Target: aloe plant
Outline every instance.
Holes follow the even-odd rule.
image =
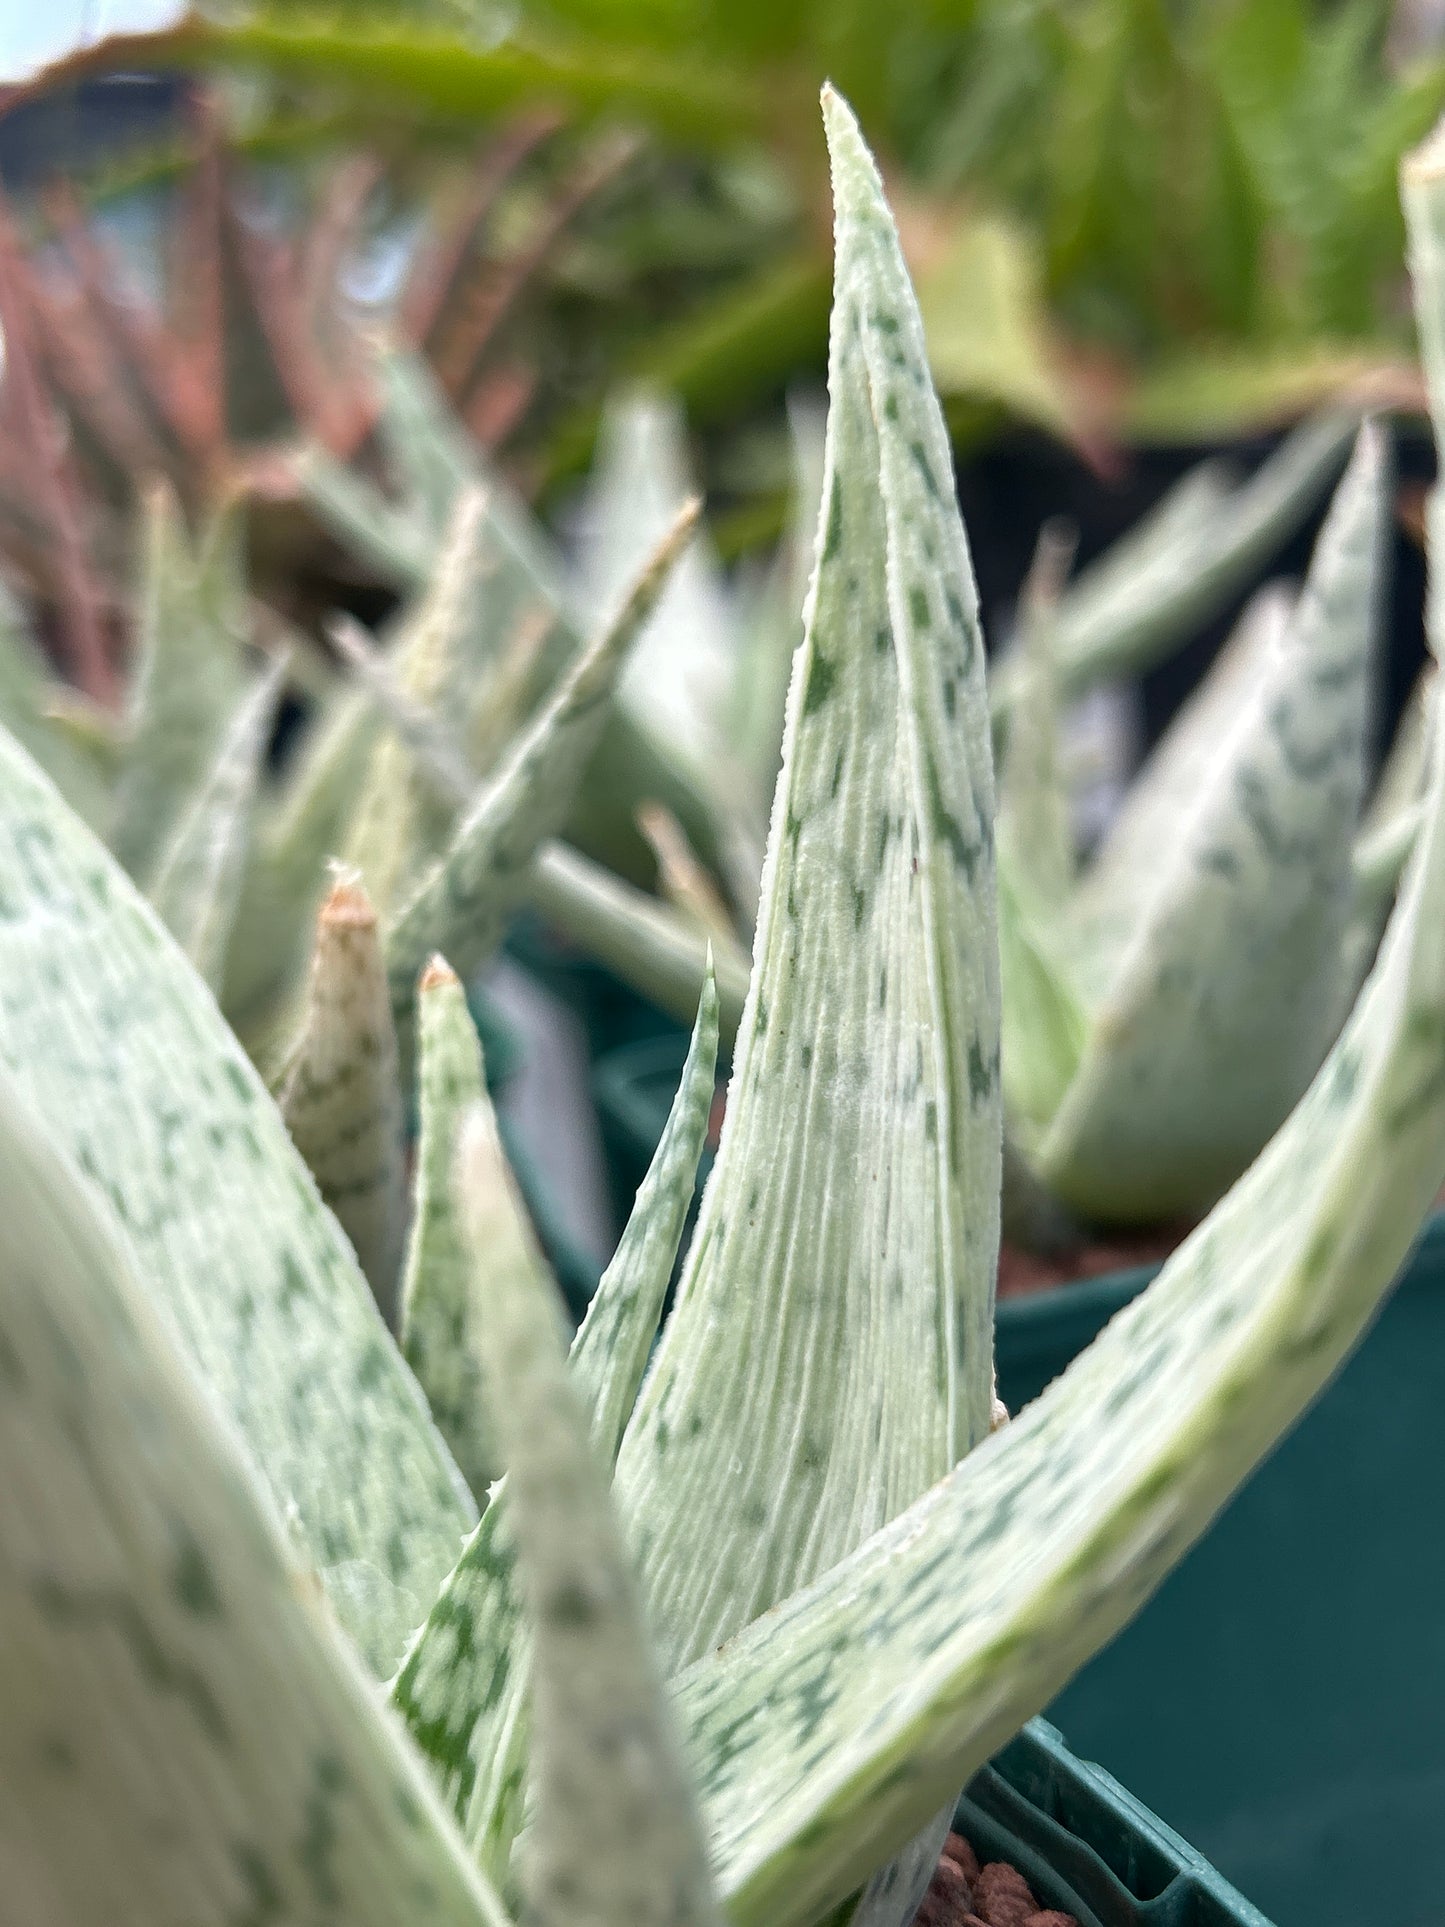
[[[1297,607],[1276,587],[1252,604],[1232,645],[1140,775],[1102,846],[1081,871],[1075,846],[1064,730],[1068,703],[1096,678],[1140,667],[1220,607],[1340,459],[1354,425],[1337,416],[1307,425],[1243,489],[1224,490],[1212,464],[1197,469],[1146,523],[1072,583],[1061,579],[1023,608],[990,670],[990,708],[1004,755],[999,819],[1004,1081],[1012,1140],[1010,1235],[1014,1242],[1071,1243],[1092,1223],[1169,1224],[1205,1210],[1242,1171],[1305,1089],[1336,1033],[1376,945],[1418,805],[1419,760],[1405,742],[1363,823],[1389,476],[1382,430],[1366,430],[1320,540],[1311,578]],[[611,581],[688,486],[679,418],[644,397],[620,410],[585,515],[584,580]],[[715,662],[738,683],[767,680],[767,659],[717,588],[674,580],[652,639],[676,707]],[[707,741],[720,849],[744,847],[763,761],[718,736],[716,692],[694,700],[691,740]],[[688,878],[663,863],[660,886],[696,924],[714,926],[715,913]],[[790,640],[765,607],[745,612],[763,640]],[[734,941],[750,940],[748,897],[734,886]]]
[[[1260,593],[1227,647],[1139,775],[1099,848],[1080,872],[1067,828],[1067,786],[1055,750],[1058,676],[1052,661],[1056,616],[1044,613],[1011,661],[1019,696],[1011,712],[1000,821],[1005,913],[1005,1080],[1018,1141],[1048,1185],[1086,1221],[1162,1223],[1199,1214],[1241,1173],[1309,1083],[1334,1038],[1373,951],[1418,811],[1419,730],[1408,727],[1365,814],[1390,482],[1388,445],[1379,426],[1363,429],[1297,601],[1279,587]]]
[[[907,1920],[957,1787],[1139,1603],[1338,1364],[1388,1284],[1445,1172],[1445,959],[1433,937],[1445,904],[1445,737],[1436,731],[1414,847],[1378,963],[1325,1067],[1258,1162],[1146,1293],[1028,1412],[993,1428],[990,1341],[1002,1109],[990,726],[975,596],[916,308],[876,171],[845,105],[824,96],[838,211],[829,415],[817,560],[794,674],[731,1106],[674,1314],[646,1370],[711,1099],[718,1002],[706,981],[684,1085],[624,1239],[565,1364],[557,1310],[515,1214],[455,1005],[422,1012],[425,1147],[403,1271],[416,1358],[448,1436],[460,1437],[434,1340],[449,1303],[507,1475],[486,1500],[469,1489],[262,1085],[181,946],[24,748],[0,737],[0,1191],[5,1211],[0,1359],[0,1667],[7,1906],[18,1927],[154,1919],[478,1923],[590,1921],[598,1927]],[[1418,270],[1422,307],[1445,311],[1432,173]],[[454,1191],[436,1181],[455,1135]],[[450,994],[437,964],[419,995]]]

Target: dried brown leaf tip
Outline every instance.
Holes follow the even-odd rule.
[[[451,987],[459,983],[457,975],[445,958],[438,953],[433,955],[425,967],[419,981],[419,988],[422,993]]]
[[[320,911],[320,923],[327,929],[374,929],[377,924],[377,914],[357,872],[351,871],[337,875]]]

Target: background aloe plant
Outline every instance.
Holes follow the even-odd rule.
[[[1210,434],[1277,419],[1392,363],[1399,231],[1393,176],[1400,151],[1426,129],[1442,101],[1439,53],[1390,38],[1384,4],[1320,8],[1302,0],[1166,6],[1159,0],[986,0],[968,7],[918,0],[884,11],[798,3],[770,9],[627,0],[582,6],[530,0],[510,15],[454,0],[420,9],[338,3],[305,16],[254,0],[242,7],[193,6],[171,31],[86,50],[79,67],[229,63],[269,82],[250,91],[274,140],[309,113],[334,130],[381,119],[433,142],[517,102],[560,102],[576,123],[611,115],[650,128],[676,195],[666,222],[636,216],[612,237],[607,282],[626,318],[615,354],[628,370],[683,392],[696,420],[731,425],[803,367],[821,364],[826,327],[825,180],[799,130],[810,92],[829,71],[855,92],[866,128],[887,156],[928,328],[934,374],[964,435],[1001,410],[1086,442],[1098,427],[1153,436]],[[596,420],[595,392],[556,422],[547,453],[555,470],[584,457]]]
[[[427,971],[419,1030],[427,1148],[402,1301],[420,1319],[418,1270],[438,1252],[508,1474],[480,1514],[273,1104],[193,967],[122,871],[20,745],[0,739],[0,1189],[5,1201],[0,1599],[6,1897],[22,1927],[106,1915],[137,1927],[180,1903],[196,1923],[341,1912],[362,1927],[428,1918],[503,1927],[519,1890],[538,1921],[808,1923],[826,1918],[868,1882],[867,1919],[906,1920],[928,1860],[882,1874],[994,1747],[1133,1609],[1337,1364],[1388,1283],[1445,1171],[1445,961],[1433,936],[1445,901],[1445,740],[1437,735],[1414,851],[1381,956],[1334,1053],[1262,1158],[1133,1308],[1025,1415],[988,1437],[1001,1104],[990,727],[971,574],[916,309],[876,172],[846,107],[826,96],[838,228],[830,407],[817,559],[791,691],[732,1105],[676,1313],[637,1395],[693,1176],[712,1077],[715,1005],[705,990],[687,1075],[645,1193],[564,1370],[554,1310],[514,1213],[476,1069],[458,1056],[447,972]],[[469,1089],[454,1200],[428,1180]],[[1422,305],[1445,305],[1445,283],[1421,244]],[[613,644],[604,635],[571,679],[572,694]]]

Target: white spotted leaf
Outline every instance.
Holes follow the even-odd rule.
[[[490,1408],[507,1472],[507,1504],[531,1640],[529,1773],[535,1810],[523,1846],[522,1881],[534,1927],[721,1927],[700,1820],[611,1496],[606,1460],[592,1446],[584,1401],[567,1367],[559,1327],[560,1300],[540,1271],[495,1264],[491,1194],[499,1152],[492,1114],[478,1107],[464,1126],[457,1170],[459,1200],[475,1266],[485,1274],[489,1316],[478,1326]]]
[[[529,1722],[526,1676],[528,1637],[516,1581],[506,1485],[503,1481],[393,1685],[393,1696],[483,1865],[499,1882],[507,1878],[512,1844],[522,1824]],[[612,1261],[604,1273],[573,1345],[569,1364],[578,1393],[590,1411],[592,1448],[608,1464],[615,1456],[654,1338],[692,1197],[713,1097],[718,1038],[718,998],[711,977],[706,979],[683,1074],[663,1133]]]
[[[1214,744],[1174,838],[1156,848],[1147,893],[1108,986],[1091,1006],[1089,1033],[1077,1072],[1038,1146],[1039,1171],[1067,1204],[1096,1218],[1157,1222],[1204,1209],[1245,1166],[1315,1072],[1338,1026],[1345,998],[1343,944],[1353,896],[1352,851],[1365,785],[1370,727],[1370,681],[1382,584],[1389,464],[1381,431],[1366,426],[1319,539],[1311,571],[1283,641],[1252,676],[1248,657],[1241,672],[1251,701]]]
[[[724,1903],[735,1927],[804,1927],[843,1900],[1134,1614],[1257,1463],[1338,1368],[1387,1291],[1445,1177],[1445,947],[1445,744],[1436,743],[1426,819],[1378,964],[1342,1037],[1283,1129],[1150,1286],[1051,1387],[891,1525],[675,1683],[695,1772],[704,1794]]]
[[[341,1619],[377,1673],[386,1674],[452,1565],[476,1511],[377,1312],[357,1263],[288,1138],[279,1112],[206,989],[150,907],[21,750],[0,732],[0,1055],[62,1149],[111,1204],[132,1251],[136,1270],[212,1401],[233,1426]]]
[[[7,1471],[0,1492],[0,1776],[7,1790],[0,1821],[6,1927],[105,1921],[107,1927],[147,1927],[184,1918],[189,1927],[307,1927],[324,1918],[370,1927],[425,1920],[434,1927],[508,1927],[503,1909],[476,1869],[399,1724],[389,1717],[238,1453],[233,1433],[202,1400],[134,1276],[123,1235],[88,1182],[68,1165],[47,1122],[24,1105],[8,1073],[0,1073],[0,1449]]]
[[[975,585],[952,489],[949,442],[928,373],[921,324],[876,170],[847,109],[830,91],[824,99],[837,214],[829,418],[817,563],[793,678],[749,987],[719,1151],[670,1318],[618,1459],[618,1490],[638,1548],[648,1602],[669,1665],[681,1666],[830,1565],[939,1477],[989,1429],[1000,1166],[999,1001],[992,842],[992,768]]]

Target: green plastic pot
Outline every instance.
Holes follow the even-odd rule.
[[[954,1823],[982,1860],[1009,1860],[1027,1879],[1041,1908],[1054,1908],[1073,1915],[1082,1927],[1270,1927],[1270,1923],[1197,1853],[1106,1772],[1075,1757],[1055,1727],[1035,1719],[974,1778],[960,1802]]]
[[[1284,1927],[1426,1927],[1445,1917],[1445,1542],[1427,1522],[1439,1514],[1445,1450],[1445,1213],[1436,1213],[1371,1332],[1331,1386],[1241,1491],[1132,1624],[1079,1674],[1050,1709],[1075,1744],[1123,1779]],[[1000,1391],[1013,1410],[1038,1393],[1154,1273],[1143,1270],[1064,1287],[1001,1307],[997,1328]]]

